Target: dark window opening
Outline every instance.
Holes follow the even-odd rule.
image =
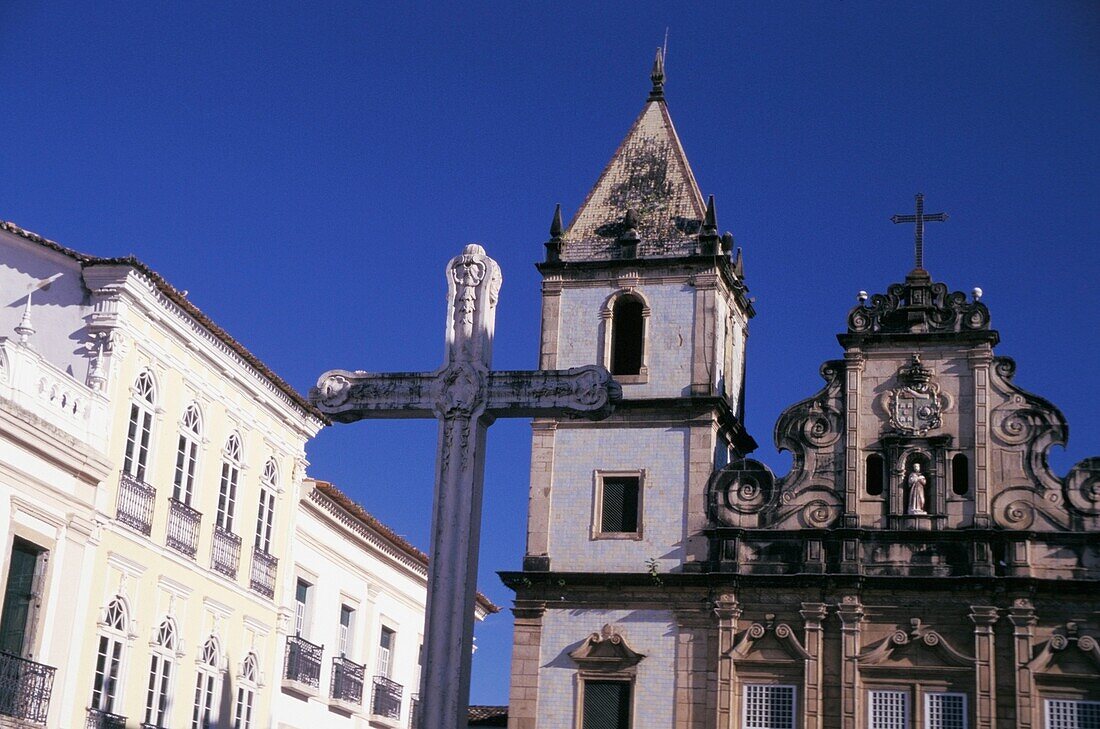
[[[966,495],[969,490],[969,468],[967,456],[963,454],[956,454],[952,460],[952,490],[954,494],[961,496]]]
[[[866,464],[866,493],[870,496],[879,496],[883,495],[885,475],[885,465],[883,457],[877,454],[872,454],[867,457]]]
[[[3,599],[3,608],[0,614],[0,651],[22,657],[27,646],[28,635],[32,626],[36,599],[37,576],[44,551],[29,542],[16,538],[13,542],[8,577]]]
[[[630,729],[631,695],[631,685],[626,681],[587,680],[584,684],[584,697],[582,729]]]
[[[601,512],[601,532],[638,532],[638,513],[640,489],[640,481],[637,476],[631,477],[608,477],[603,480]]]
[[[643,317],[643,303],[634,297],[622,297],[614,303],[612,317],[612,340],[611,373],[621,375],[639,375],[641,370],[643,357],[644,324]]]

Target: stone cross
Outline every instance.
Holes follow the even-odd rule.
[[[333,370],[322,375],[308,397],[322,411],[339,423],[368,418],[437,418],[440,422],[432,524],[423,668],[420,691],[420,726],[426,729],[465,729],[467,720],[482,498],[486,429],[497,417],[559,416],[565,413],[596,420],[609,416],[622,391],[604,367],[588,366],[568,370],[490,371],[497,298],[502,281],[499,267],[479,245],[470,244],[447,264],[448,302],[445,355],[442,368],[430,373],[374,373]]]
[[[915,269],[923,269],[923,239],[925,222],[942,222],[948,219],[947,213],[924,214],[923,193],[916,193],[916,213],[912,215],[892,215],[891,220],[894,224],[905,223],[915,223]]]

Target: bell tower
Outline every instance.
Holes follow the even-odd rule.
[[[740,249],[734,255],[732,234],[719,234],[714,198],[704,199],[672,122],[666,100],[663,56],[659,50],[650,74],[651,89],[640,114],[567,226],[560,207],[555,210],[543,262],[540,368],[568,368],[594,361],[607,367],[624,392],[614,416],[596,425],[559,417],[534,420],[527,548],[522,572],[503,576],[516,593],[516,625],[510,727],[572,727],[575,713],[631,704],[632,677],[671,675],[680,627],[675,612],[658,592],[635,600],[638,610],[624,612],[620,591],[595,588],[610,581],[653,588],[672,576],[703,572],[708,561],[706,486],[712,472],[756,448],[743,423],[745,354],[749,320],[753,317]],[[631,647],[631,666],[605,674],[567,655],[559,668],[545,667],[546,660],[587,636],[595,643]],[[653,697],[654,711],[669,713],[669,721],[652,725],[670,726],[676,698],[669,683],[666,696]],[[569,721],[555,719],[552,707],[570,703]],[[580,675],[580,699],[573,689]]]

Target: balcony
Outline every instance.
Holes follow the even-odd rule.
[[[373,680],[373,688],[371,708],[371,712],[374,716],[396,720],[400,718],[403,690],[401,685],[383,676],[375,676]]]
[[[170,501],[166,538],[166,545],[186,556],[193,559],[197,552],[199,532],[201,521],[201,513],[173,497]]]
[[[274,597],[275,584],[278,562],[277,558],[257,547],[254,549],[251,570],[250,588],[270,599]]]
[[[95,709],[89,708],[86,722],[85,729],[126,729],[126,717]]]
[[[153,487],[124,472],[120,478],[116,517],[118,521],[131,527],[146,536],[150,535],[152,526],[156,491]]]
[[[241,538],[237,535],[215,524],[211,554],[211,568],[231,579],[235,580],[237,576],[240,558]]]
[[[33,723],[42,724],[46,723],[55,672],[55,668],[38,663],[6,653],[0,653],[0,714]]]
[[[420,729],[421,719],[419,706],[420,702],[418,693],[410,696],[410,706],[409,725],[410,729]]]
[[[318,696],[323,647],[312,643],[299,636],[288,636],[282,683],[282,687],[286,690],[307,696]]]
[[[360,711],[362,708],[365,667],[355,663],[343,657],[333,657],[333,663],[331,685],[331,706],[351,713]]]

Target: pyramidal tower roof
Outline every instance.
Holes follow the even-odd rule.
[[[706,208],[705,204],[667,109],[663,91],[665,77],[662,51],[658,49],[651,74],[653,86],[646,104],[561,238],[561,260],[566,261],[603,260],[622,257],[654,257],[691,255],[698,250],[698,236]],[[633,243],[628,256],[622,255],[624,239]]]

